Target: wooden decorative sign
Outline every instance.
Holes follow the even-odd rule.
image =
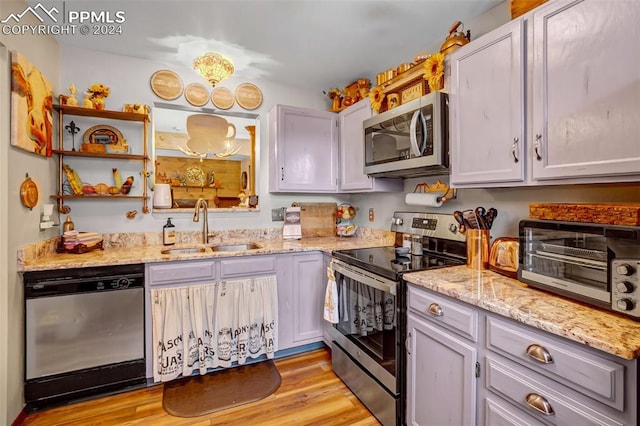
[[[401,104],[405,104],[405,103],[418,98],[422,96],[424,91],[424,86],[425,82],[421,79],[419,82],[406,88],[401,91]]]
[[[156,72],[151,76],[150,83],[152,91],[160,98],[166,100],[174,100],[181,96],[183,92],[183,82],[177,73],[169,70],[161,70]]]
[[[233,94],[230,89],[223,87],[214,88],[211,94],[211,100],[214,106],[220,109],[226,110],[231,108],[235,102]]]
[[[185,99],[192,105],[198,107],[204,106],[208,101],[209,97],[209,93],[207,89],[203,84],[197,83],[192,83],[187,85],[184,92]]]
[[[236,101],[241,107],[247,110],[253,110],[257,108],[261,105],[262,101],[262,93],[259,88],[255,85],[251,83],[243,83],[238,86],[235,91],[235,95]]]

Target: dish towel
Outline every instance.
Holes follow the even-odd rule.
[[[329,322],[335,324],[339,322],[338,315],[338,298],[337,285],[335,279],[335,275],[333,270],[330,265],[327,268],[327,274],[328,280],[325,294],[324,309],[324,319]]]

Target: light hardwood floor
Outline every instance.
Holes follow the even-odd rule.
[[[26,418],[25,425],[67,426],[76,425],[172,425],[337,425],[367,426],[380,424],[333,372],[331,368],[329,349],[321,349],[303,354],[277,360],[276,365],[282,377],[282,384],[276,392],[263,400],[200,417],[190,418],[182,418],[171,416],[162,409],[162,384],[138,390],[35,413]]]

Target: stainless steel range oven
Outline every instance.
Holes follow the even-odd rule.
[[[452,215],[409,212],[395,212],[390,229],[396,233],[396,246],[402,246],[403,235],[413,240],[413,254],[399,255],[393,246],[334,251],[332,263],[336,278],[338,293],[338,322],[332,330],[332,365],[335,372],[383,425],[400,425],[404,423],[405,354],[404,347],[406,332],[406,285],[402,279],[402,274],[407,271],[414,271],[465,264],[466,258],[466,247],[464,235],[460,234],[457,224]]]

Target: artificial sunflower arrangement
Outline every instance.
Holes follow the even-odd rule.
[[[369,95],[371,108],[375,111],[379,112],[382,106],[385,96],[385,95],[381,86],[375,86],[371,91]]]
[[[110,93],[110,88],[102,84],[95,83],[90,86],[87,90],[86,94],[88,98],[93,104],[95,109],[104,109],[104,100],[108,97]]]
[[[92,98],[103,98],[103,99],[109,96],[110,92],[110,91],[109,87],[105,86],[106,85],[95,83],[97,84],[93,84],[88,88],[87,92],[91,95]]]
[[[424,63],[424,79],[427,80],[431,92],[433,92],[442,89],[442,79],[444,75],[444,62],[445,56],[441,53],[434,53],[428,57]]]

